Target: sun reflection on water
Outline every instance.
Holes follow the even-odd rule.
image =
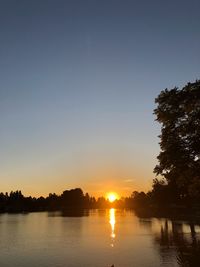
[[[115,233],[115,222],[116,224],[115,215],[115,209],[113,208],[112,207],[109,211],[109,220],[110,218],[109,222],[111,226],[111,236],[110,234],[111,238],[111,247],[115,246],[114,245],[114,240],[116,236]]]

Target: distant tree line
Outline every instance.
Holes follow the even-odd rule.
[[[84,194],[81,188],[74,188],[76,189],[66,190],[60,195],[53,193],[51,193],[46,197],[39,196],[38,198],[29,196],[29,197],[24,196],[20,190],[14,191],[9,192],[11,193],[0,193],[0,213],[7,212],[11,213],[20,212],[48,211],[61,211],[65,212],[70,210],[75,211],[82,209],[97,209],[112,208],[136,208],[134,209],[145,207],[149,204],[149,195],[142,192],[133,192],[130,197],[125,197],[110,203],[108,199],[101,197],[97,198],[89,196],[89,193]]]
[[[11,213],[23,212],[50,211],[72,211],[71,215],[72,214],[83,209],[94,209],[117,208],[128,208],[138,210],[141,212],[146,211],[148,207],[152,208],[152,206],[155,202],[152,192],[147,193],[134,191],[130,197],[124,197],[111,203],[106,198],[102,197],[97,198],[91,197],[88,193],[84,194],[81,188],[74,188],[76,189],[66,190],[60,195],[54,194],[56,193],[51,193],[46,197],[41,196],[37,198],[36,197],[28,196],[29,197],[24,196],[20,190],[14,191],[9,192],[11,193],[0,193],[0,213],[6,212]]]
[[[50,193],[47,197],[37,197],[39,198],[29,196],[29,197],[24,196],[20,190],[14,191],[9,192],[11,193],[0,193],[0,212],[23,212],[46,211],[58,211],[75,210],[95,208],[124,207],[124,200],[117,200],[111,204],[106,198],[102,197],[97,198],[89,196],[89,193],[84,194],[81,188],[74,188],[76,189],[66,190],[60,195],[54,193]]]
[[[84,195],[82,190],[79,188],[75,188],[77,189],[65,190],[60,196],[54,193],[50,193],[47,197],[37,197],[39,198],[29,196],[28,198],[24,196],[21,191],[17,191],[8,193],[0,193],[0,212],[18,212],[41,211],[51,211],[62,210],[70,208],[92,208],[96,206],[96,202],[95,198],[89,196],[88,192]]]

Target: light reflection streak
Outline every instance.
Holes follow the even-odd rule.
[[[115,233],[115,222],[116,224],[115,215],[115,209],[113,208],[112,207],[109,211],[109,220],[110,218],[109,222],[111,226],[111,247],[115,246],[114,245],[114,240],[116,236]]]

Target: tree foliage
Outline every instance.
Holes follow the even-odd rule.
[[[154,170],[155,173],[162,176],[170,187],[175,195],[179,198],[184,198],[189,197],[196,198],[200,198],[200,80],[193,83],[189,83],[180,90],[176,87],[170,90],[166,89],[159,94],[155,101],[157,106],[153,113],[157,116],[157,120],[161,125],[160,146],[161,150],[158,156],[158,164]]]

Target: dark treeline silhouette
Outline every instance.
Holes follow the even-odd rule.
[[[165,196],[162,192],[161,188],[158,189],[158,191],[152,190],[147,193],[134,191],[130,197],[124,197],[111,203],[106,198],[102,197],[97,198],[91,197],[88,193],[84,194],[81,188],[75,188],[77,189],[66,190],[60,195],[53,193],[51,193],[46,197],[39,196],[38,198],[29,196],[29,197],[24,196],[21,191],[12,191],[8,194],[9,193],[0,193],[0,213],[7,212],[11,213],[20,212],[49,211],[62,211],[63,216],[82,216],[86,214],[83,210],[88,209],[122,208],[134,209],[137,215],[141,217],[157,216],[161,216],[165,215],[173,217],[180,217],[181,214],[183,217],[190,212],[193,216],[195,214],[194,209],[195,208],[198,213],[199,209],[195,206],[194,208],[190,208],[189,212],[185,210],[187,210],[187,206],[182,206],[175,204],[171,206],[166,204]],[[179,211],[177,215],[177,210]]]
[[[12,191],[8,194],[9,193],[0,193],[0,212],[21,212],[44,211],[63,211],[63,213],[68,215],[73,214],[73,216],[75,211],[78,211],[77,215],[81,209],[100,208],[120,207],[124,207],[125,200],[116,200],[113,204],[103,197],[100,197],[97,199],[88,195],[88,193],[84,194],[81,188],[74,188],[76,189],[66,190],[60,195],[54,193],[50,193],[47,197],[37,197],[39,198],[28,196],[30,197],[25,197],[20,190],[18,191]],[[72,213],[69,211],[73,211]]]
[[[86,192],[85,196],[80,188],[75,188],[77,189],[65,190],[60,196],[54,193],[50,193],[46,198],[42,196],[38,198],[29,196],[28,198],[24,196],[21,191],[14,191],[16,192],[11,191],[10,194],[6,193],[0,193],[0,212],[17,212],[40,211],[52,211],[69,209],[80,208],[91,208],[95,207],[97,202],[95,198],[89,196]]]
[[[60,195],[53,193],[51,193],[46,197],[39,196],[38,198],[29,196],[29,197],[24,196],[20,190],[12,191],[8,194],[9,193],[0,193],[0,212],[20,212],[43,211],[63,211],[63,215],[67,210],[67,214],[71,215],[69,211],[78,211],[81,209],[92,209],[116,208],[135,208],[139,207],[140,209],[144,208],[149,204],[149,200],[146,193],[142,192],[140,193],[136,191],[132,193],[131,197],[122,198],[111,203],[110,204],[109,200],[103,197],[95,198],[96,197],[91,197],[88,193],[84,194],[81,188],[74,188],[76,189],[66,190]]]

